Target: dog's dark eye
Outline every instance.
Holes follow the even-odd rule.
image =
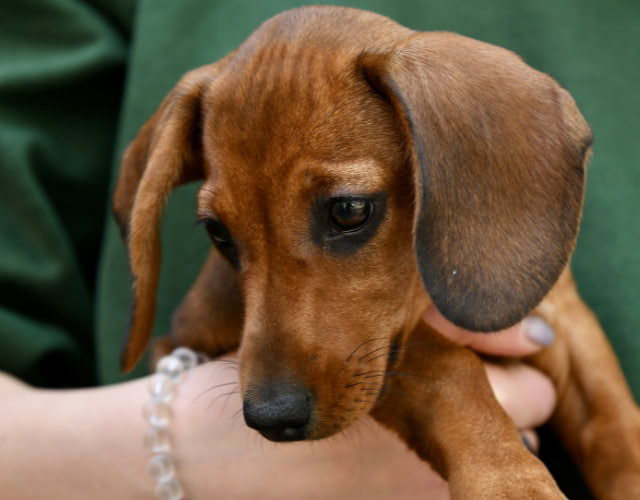
[[[231,236],[228,230],[225,225],[218,220],[214,219],[205,219],[203,223],[209,236],[214,244],[218,246],[228,246],[233,244],[232,241]]]
[[[356,231],[365,225],[371,217],[373,210],[373,204],[368,200],[364,198],[357,198],[340,198],[332,201],[330,208],[330,220],[332,229],[338,233],[352,232]]]
[[[221,253],[229,262],[233,267],[238,268],[239,266],[239,261],[237,248],[228,229],[220,220],[211,218],[206,218],[198,221],[198,225],[204,225],[207,232],[211,240]]]
[[[376,192],[375,193],[359,194],[336,193],[332,196],[319,196],[311,206],[311,214],[310,235],[313,242],[324,252],[336,255],[347,255],[355,253],[367,243],[375,234],[385,217],[387,202],[387,192]]]

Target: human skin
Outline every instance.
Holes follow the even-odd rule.
[[[179,384],[172,402],[171,432],[174,444],[173,455],[188,498],[199,500],[213,497],[241,499],[343,499],[392,500],[426,499],[439,500],[448,498],[447,484],[413,454],[394,434],[369,417],[339,435],[316,442],[271,443],[245,425],[241,413],[241,400],[237,392],[236,358],[233,354],[190,370]],[[141,407],[148,398],[146,377],[131,382],[98,388],[67,390],[45,390],[29,387],[5,374],[0,374],[0,397],[4,403],[0,416],[0,490],[6,498],[35,500],[42,499],[153,499],[153,481],[145,471],[150,454],[142,445],[142,436],[148,425],[141,417]],[[486,363],[487,372],[496,396],[533,448],[538,446],[533,429],[548,419],[555,405],[555,393],[551,382],[539,372],[519,363],[504,366]],[[552,332],[535,320],[496,334],[480,335],[464,331],[447,322],[433,307],[426,311],[424,319],[458,342],[483,352],[500,356],[525,356],[536,352],[552,340]]]

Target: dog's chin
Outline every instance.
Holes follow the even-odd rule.
[[[271,441],[276,442],[289,442],[302,441],[307,439],[307,434],[304,429],[292,428],[286,428],[283,430],[272,430],[274,431],[264,430],[258,431],[263,437]]]

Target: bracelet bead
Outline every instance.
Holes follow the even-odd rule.
[[[208,360],[206,356],[202,354],[199,354],[188,348],[182,347],[178,347],[173,351],[172,355],[176,357],[181,360],[185,371],[192,369],[196,366],[201,362]]]
[[[150,476],[157,481],[165,481],[174,477],[175,471],[175,465],[169,456],[164,454],[156,454],[149,460],[148,469]]]
[[[175,384],[179,382],[184,370],[183,364],[181,359],[171,354],[171,355],[163,357],[159,360],[156,369],[156,373],[162,374],[170,378],[171,382]]]
[[[184,491],[181,483],[177,476],[175,464],[170,454],[172,448],[169,427],[171,416],[171,412],[169,404],[174,394],[177,385],[183,377],[185,372],[196,366],[200,360],[206,360],[205,356],[200,356],[190,349],[184,347],[180,347],[158,361],[155,374],[150,378],[148,385],[148,391],[151,397],[144,405],[142,413],[144,418],[150,425],[143,437],[144,446],[153,454],[148,463],[148,471],[150,475],[156,482],[155,495],[158,500],[184,500]]]
[[[144,433],[144,446],[150,451],[154,453],[162,453],[167,452],[171,449],[170,442],[170,438],[167,428],[151,427]]]
[[[174,384],[171,378],[167,374],[159,373],[152,376],[149,381],[148,387],[150,395],[155,399],[167,401],[171,398]]]
[[[143,416],[147,422],[156,427],[164,427],[168,426],[170,417],[170,410],[167,402],[152,397],[152,399],[146,402],[143,408]]]
[[[182,500],[184,495],[182,485],[177,479],[173,478],[165,481],[161,481],[156,485],[155,492],[156,496],[158,500]]]

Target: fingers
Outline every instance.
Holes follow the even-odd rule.
[[[526,365],[519,363],[504,365],[499,365],[491,363],[485,363],[485,368],[492,388],[497,400],[509,415],[519,429],[529,429],[540,426],[549,419],[555,407],[556,401],[556,394],[555,389],[550,379],[540,372]]]
[[[529,366],[519,363],[504,365],[485,363],[485,367],[490,384],[497,400],[512,419],[520,431],[522,439],[526,447],[534,454],[539,451],[539,437],[533,429],[541,425],[551,417],[556,403],[556,392],[551,380],[543,374]]]
[[[540,318],[532,316],[527,318],[519,324],[506,330],[492,334],[487,334],[481,335],[475,334],[468,345],[475,350],[488,354],[500,356],[520,357],[534,354],[544,347],[551,345],[554,339],[554,333],[550,326]]]
[[[532,316],[527,318],[520,323],[508,329],[493,333],[482,333],[465,330],[455,325],[442,316],[434,306],[430,306],[423,314],[423,319],[439,332],[460,344],[468,346],[477,351],[495,356],[522,357],[534,354],[544,347],[551,345],[554,340],[554,333],[550,326],[539,317]]]

